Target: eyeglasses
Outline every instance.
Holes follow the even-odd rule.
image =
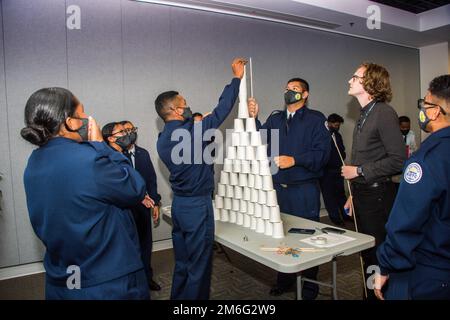
[[[138,127],[132,127],[134,128],[126,129],[124,130],[128,133],[134,133],[138,131]]]
[[[354,81],[358,79],[364,79],[364,76],[352,75],[351,80]]]
[[[419,99],[418,102],[418,109],[428,109],[432,108],[439,107],[441,112],[444,114],[442,115],[446,115],[446,113],[442,107],[440,105],[425,101],[425,99]],[[430,105],[430,107],[425,107],[425,105]]]
[[[123,133],[123,134],[127,134],[127,130],[123,129],[125,130],[121,130],[114,133],[111,133],[111,137],[112,136]]]

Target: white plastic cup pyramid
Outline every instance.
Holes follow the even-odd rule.
[[[276,238],[284,238],[283,223],[280,216],[280,212],[270,170],[270,163],[267,157],[267,145],[262,144],[261,134],[256,128],[255,118],[249,118],[247,99],[246,70],[240,85],[238,118],[234,120],[234,127],[231,136],[231,145],[225,150],[227,151],[223,169],[220,174],[220,178],[214,203],[215,219],[253,230],[265,236]]]

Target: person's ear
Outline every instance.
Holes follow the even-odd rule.
[[[75,131],[74,127],[76,127],[76,124],[74,122],[76,119],[71,118],[73,117],[69,117],[65,119],[65,123],[66,127],[69,131]]]
[[[309,92],[305,91],[302,93],[302,97],[304,101],[305,100],[308,98],[309,94]]]
[[[109,143],[114,143],[115,141],[114,136],[109,136],[107,139]]]
[[[436,120],[438,117],[440,113],[442,113],[439,107],[435,107],[437,108],[431,108],[429,109],[429,113],[428,118],[429,116],[430,120]]]

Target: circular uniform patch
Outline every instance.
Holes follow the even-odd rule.
[[[420,165],[417,163],[415,162],[408,165],[405,171],[404,176],[405,181],[410,184],[414,184],[421,180],[422,174],[422,169]]]

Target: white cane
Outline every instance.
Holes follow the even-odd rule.
[[[350,197],[350,203],[356,232],[360,232],[358,230],[356,214],[353,203],[353,197],[351,187],[349,180],[346,179]],[[364,266],[362,257],[361,252],[359,255],[360,259],[360,263],[361,267],[363,284],[365,297],[367,298],[368,297],[367,292],[365,275],[364,270]],[[332,138],[335,146],[337,150],[343,166],[345,166],[346,165],[336,141],[335,135],[336,134],[332,133]]]

